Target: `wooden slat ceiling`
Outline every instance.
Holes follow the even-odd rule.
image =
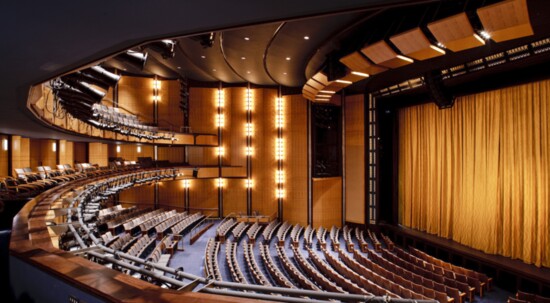
[[[477,13],[482,23],[485,30],[491,35],[491,39],[496,42],[500,42],[514,39],[532,35],[534,34],[530,20],[526,0],[509,0],[484,7],[477,10]]]
[[[391,37],[390,40],[403,54],[415,59],[420,60],[424,60],[440,56],[445,54],[443,50],[437,51],[419,27],[413,29]]]
[[[474,37],[474,30],[471,25],[465,12],[440,20],[428,24],[428,28],[438,41],[445,45],[445,47],[455,52],[484,45],[485,44]]]
[[[374,75],[387,70],[387,68],[379,66],[372,64],[359,52],[354,52],[340,59],[340,62],[347,66],[351,70],[353,71],[365,73],[370,75]]]
[[[410,64],[413,62],[404,60],[398,57],[398,54],[383,40],[366,47],[361,50],[362,53],[375,63],[382,66],[390,68],[397,68],[406,65]]]

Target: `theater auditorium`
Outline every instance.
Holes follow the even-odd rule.
[[[10,1],[0,4],[2,30],[0,98],[0,262],[2,302],[332,302],[461,303],[471,302],[550,303],[550,2],[545,0],[451,0],[153,1],[74,1],[38,2]]]

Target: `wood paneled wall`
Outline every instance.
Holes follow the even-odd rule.
[[[175,209],[181,212],[184,210],[185,202],[185,192],[183,186],[183,179],[178,181],[159,182],[158,201],[160,207],[166,209]]]
[[[133,187],[127,190],[121,192],[119,196],[119,200],[124,207],[127,207],[136,204],[141,206],[139,207],[147,207],[154,208],[154,185],[150,184],[149,185],[145,185]]]
[[[58,143],[59,159],[59,163],[57,164],[70,164],[72,167],[74,164],[74,146],[73,142],[64,140],[59,140]]]
[[[9,170],[9,162],[10,160],[8,156],[8,150],[3,148],[4,142],[9,142],[6,140],[10,140],[8,135],[0,135],[0,176],[7,176],[11,175],[11,172],[7,171]]]
[[[239,213],[246,214],[247,192],[244,179],[225,179],[225,186],[223,192],[223,206],[224,216],[234,213],[239,214]]]
[[[166,160],[172,163],[183,163],[185,159],[185,148],[183,147],[163,147],[159,146],[158,149],[158,160]]]
[[[253,95],[254,101],[253,120],[255,131],[253,139],[254,155],[252,158],[252,177],[254,181],[254,186],[252,192],[252,211],[257,211],[264,215],[271,215],[276,212],[278,207],[275,189],[275,181],[277,165],[275,158],[275,147],[277,135],[277,131],[275,121],[275,111],[276,107],[277,90],[273,89],[255,89]],[[289,155],[287,150],[286,158],[288,159]]]
[[[153,78],[139,77],[123,76],[118,83],[118,101],[119,107],[123,108],[139,116],[140,120],[146,123],[154,123],[153,106]]]
[[[345,147],[345,200],[346,206],[345,221],[354,223],[365,224],[365,150],[364,133],[365,129],[364,118],[364,95],[353,95],[345,97],[345,135],[344,139]]]
[[[97,164],[100,166],[107,166],[108,164],[108,145],[103,143],[88,143],[88,160],[85,162],[88,162],[92,164]]]
[[[127,161],[137,161],[139,157],[149,157],[154,158],[154,146],[150,145],[130,144],[109,144],[108,151],[108,158],[112,158],[119,157]],[[120,146],[120,152],[117,152],[117,146]],[[141,152],[138,152],[138,146],[141,147]]]
[[[74,142],[73,145],[73,155],[74,163],[83,163],[88,161],[87,156],[87,143],[81,142]]]
[[[284,97],[286,118],[285,128],[283,134],[286,142],[287,156],[285,160],[284,167],[286,174],[286,196],[283,205],[283,219],[293,223],[298,223],[303,226],[307,225],[307,203],[308,193],[307,184],[308,171],[307,155],[308,151],[307,144],[307,101],[300,94]]]
[[[44,139],[30,139],[30,166],[34,171],[39,166],[49,166],[53,169],[55,169],[57,164],[57,154],[59,147],[57,144],[56,140]],[[53,150],[53,145],[56,144],[56,151]]]
[[[313,179],[313,190],[312,194],[313,214],[313,227],[325,226],[325,228],[329,228],[334,225],[337,226],[341,226],[342,210],[341,204],[342,198],[342,177],[332,177],[330,178],[317,178]]]
[[[196,179],[192,181],[191,186],[189,190],[189,198],[190,196],[189,204],[191,211],[194,212],[198,210],[202,210],[203,214],[210,215],[214,217],[218,216],[218,194],[217,179]]]
[[[181,99],[180,94],[180,86],[178,80],[161,80],[160,96],[161,98],[158,104],[158,126],[161,128],[170,129],[174,131],[180,131],[180,127],[183,126],[183,113],[179,107],[179,103]],[[152,97],[152,90],[150,94]]]

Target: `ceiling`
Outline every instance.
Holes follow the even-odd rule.
[[[250,83],[256,85],[279,86],[301,88],[308,78],[327,66],[328,62],[338,59],[367,45],[415,27],[464,11],[474,11],[478,7],[493,3],[498,0],[412,0],[313,0],[268,2],[251,0],[231,1],[214,0],[192,1],[167,0],[162,7],[147,0],[134,0],[131,7],[118,1],[100,1],[91,6],[83,3],[61,0],[55,7],[48,3],[35,3],[31,9],[19,1],[4,2],[0,11],[0,22],[4,47],[0,48],[0,57],[3,73],[0,83],[0,133],[77,140],[84,139],[50,129],[39,122],[26,110],[26,99],[30,86],[89,65],[101,63],[128,75],[155,75],[165,78],[185,78],[201,83],[223,82],[230,84]],[[374,90],[409,79],[431,69],[447,67],[504,49],[531,39],[550,36],[550,1],[528,0],[530,16],[536,36],[506,43],[489,43],[485,46],[418,62],[374,76],[348,87],[348,91],[358,93]],[[129,49],[147,50],[149,57],[143,69],[115,59],[116,55]],[[178,42],[174,57],[166,59],[145,45],[161,39],[172,39]],[[197,40],[197,35],[215,33],[211,47],[203,47]]]

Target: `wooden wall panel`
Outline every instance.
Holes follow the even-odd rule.
[[[154,206],[154,185],[150,185],[136,186],[120,192],[119,200],[124,207],[128,207],[134,205],[139,205],[139,207],[144,208],[148,207],[153,208]]]
[[[364,95],[354,95],[352,96],[346,96],[345,103],[345,151],[345,166],[346,180],[345,178],[346,207],[345,220],[349,222],[365,224],[365,153],[364,134],[365,130],[364,123]]]
[[[183,186],[183,180],[179,180],[177,181],[173,181],[159,182],[158,202],[160,208],[169,209],[175,209],[180,212],[184,211],[185,201],[185,194]]]
[[[223,160],[224,165],[241,166],[246,167],[246,157],[245,153],[246,141],[245,125],[247,112],[245,107],[246,95],[246,88],[230,88],[228,94],[230,97],[230,103],[225,105],[224,109],[226,114],[226,122],[229,121],[228,127],[224,127],[222,138],[226,153]]]
[[[20,144],[19,157],[20,163],[19,161],[20,166],[18,167],[22,168],[25,167],[30,167],[30,139],[28,138],[20,138]],[[17,168],[14,165],[13,168]]]
[[[285,128],[283,134],[286,144],[287,156],[284,163],[284,167],[286,178],[285,182],[286,192],[286,196],[283,203],[283,218],[293,224],[299,223],[303,226],[307,225],[307,199],[308,195],[307,182],[307,154],[308,150],[307,145],[307,100],[300,95],[292,95],[284,98],[285,106]]]
[[[57,164],[67,164],[74,165],[74,151],[73,153],[74,146],[73,142],[64,140],[59,140],[58,142],[59,158],[59,163]]]
[[[42,139],[30,139],[30,166],[34,171],[39,166],[49,166],[53,169],[55,169],[57,162],[57,152],[53,150],[53,144],[56,143],[56,140]],[[60,148],[56,145],[56,149]]]
[[[81,142],[74,142],[73,145],[73,153],[74,163],[83,163],[88,161],[87,156],[87,143]]]
[[[189,125],[193,133],[202,133],[217,134],[217,130],[216,121],[218,90],[213,88],[195,88],[191,87],[189,91],[190,95],[189,99],[190,101],[189,109],[190,113],[189,118]]]
[[[189,191],[189,196],[190,198],[189,203],[191,212],[195,212],[200,210],[204,213],[202,214],[211,215],[214,217],[218,217],[218,196],[217,179],[196,179],[192,180],[192,184]]]
[[[119,107],[139,116],[139,117],[142,122],[151,123],[154,121],[153,110],[153,79],[144,77],[139,77],[123,76],[118,83],[118,101]]]
[[[166,160],[172,163],[183,163],[185,159],[184,160],[185,154],[185,148],[183,147],[160,147],[159,145],[158,150],[158,160]]]
[[[246,214],[247,194],[245,183],[244,179],[225,179],[225,185],[223,193],[223,203],[224,217],[232,213],[241,214]]]
[[[96,164],[102,167],[108,165],[108,146],[107,144],[99,143],[88,143],[88,160],[85,162],[88,162],[92,164]]]
[[[188,157],[190,165],[213,165],[218,166],[217,147],[202,147],[188,146]]]
[[[277,135],[277,131],[275,123],[275,109],[277,93],[277,89],[254,89],[254,108],[252,120],[254,124],[255,130],[254,136],[252,141],[255,153],[252,159],[252,177],[254,184],[252,192],[252,211],[257,211],[264,215],[271,215],[277,212],[278,207],[275,190],[275,177],[277,165],[275,158],[275,142]]]
[[[10,160],[8,156],[8,149],[4,150],[3,146],[5,141],[9,140],[9,136],[5,135],[0,135],[0,176],[8,176],[12,174],[8,171],[9,162]]]
[[[325,226],[325,228],[329,228],[334,225],[337,226],[341,226],[342,212],[341,204],[342,194],[341,186],[342,186],[342,177],[332,177],[330,178],[317,178],[313,179],[313,191],[312,195],[313,213],[313,227]]]
[[[180,86],[178,80],[161,80],[160,96],[161,98],[158,104],[158,127],[166,129],[170,129],[173,131],[180,131],[180,127],[183,126],[183,113],[179,107],[180,98]]]
[[[108,151],[108,157],[110,158],[119,157],[126,161],[137,161],[139,157],[149,157],[154,158],[154,146],[150,145],[130,144],[109,144]],[[120,152],[116,152],[116,146],[120,146]],[[141,148],[141,152],[138,152],[138,146],[142,147]]]

